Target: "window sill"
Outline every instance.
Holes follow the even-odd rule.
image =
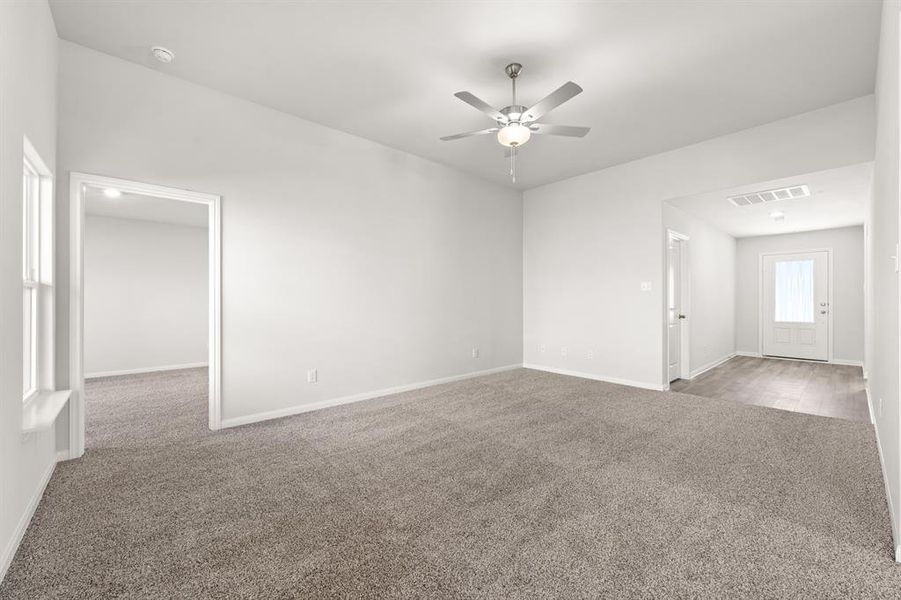
[[[22,420],[22,433],[30,433],[49,429],[53,426],[58,415],[66,405],[71,395],[71,390],[39,392],[23,405]]]

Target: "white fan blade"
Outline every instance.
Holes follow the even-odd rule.
[[[439,138],[443,141],[449,141],[463,138],[472,136],[483,135],[493,133],[495,133],[500,129],[495,127],[496,128],[492,128],[469,132],[461,133]]]
[[[505,123],[507,120],[506,116],[493,107],[488,104],[484,101],[467,91],[462,91],[455,94],[456,97],[486,114],[494,120]]]
[[[570,126],[534,123],[529,125],[530,132],[537,134],[555,135],[573,137],[584,137],[590,131],[589,127]]]
[[[525,111],[521,119],[522,122],[533,122],[539,119],[553,109],[577,95],[583,91],[580,86],[570,81],[565,84]]]

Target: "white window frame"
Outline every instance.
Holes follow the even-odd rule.
[[[25,357],[25,325],[23,321],[23,359],[29,365],[30,381],[25,381],[25,363],[22,370],[23,382],[23,403],[27,404],[33,401],[43,392],[54,390],[54,351],[55,303],[53,247],[53,174],[26,137],[23,144],[22,239],[22,260],[23,304],[26,300],[25,291],[30,291],[31,310],[30,351]]]

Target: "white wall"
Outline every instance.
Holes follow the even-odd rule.
[[[881,452],[893,519],[896,560],[901,560],[901,536],[897,530],[901,514],[901,442],[899,435],[899,319],[898,274],[895,269],[896,246],[898,242],[899,208],[899,8],[899,0],[887,0],[884,4],[877,76],[876,102],[877,106],[877,126],[873,194],[868,210],[869,236],[867,245],[868,297],[868,343],[866,363],[869,390]]]
[[[0,2],[0,321],[3,331],[0,341],[0,579],[4,575],[19,537],[24,531],[33,508],[54,465],[56,452],[53,431],[23,436],[21,432],[23,371],[22,338],[22,195],[23,137],[27,136],[49,168],[56,170],[57,36],[47,2],[30,2]]]
[[[759,257],[761,253],[782,252],[832,248],[832,292],[833,296],[832,317],[833,358],[837,361],[862,363],[864,348],[864,258],[863,227],[858,226],[788,234],[739,238],[738,245],[736,333],[738,352],[755,353],[759,352]]]
[[[84,360],[86,375],[107,374],[124,371],[152,370],[166,367],[204,364],[208,362],[208,229],[141,220],[88,215],[85,221],[84,274]]]
[[[735,351],[736,259],[736,240],[732,236],[686,212],[669,204],[664,204],[663,211],[664,226],[690,237],[687,244],[689,269],[690,305],[684,309],[688,317],[690,368],[693,375],[710,367],[733,355]]]
[[[869,161],[873,156],[874,124],[873,96],[868,96],[691,146],[526,191],[524,197],[524,362],[654,387],[664,385],[663,323],[663,267],[664,263],[662,203],[667,199]],[[652,291],[641,291],[640,282],[652,282]],[[584,355],[587,348],[595,349],[593,360]],[[559,348],[568,348],[568,356],[563,357]]]
[[[491,184],[420,158],[162,74],[67,42],[60,42],[59,170],[88,172],[222,195],[223,418],[228,419],[281,410],[389,387],[522,363],[522,205],[520,192]],[[58,194],[59,246],[58,274],[62,284],[68,280],[68,195]],[[67,302],[58,303],[58,333],[63,343],[67,338]],[[58,373],[67,379],[66,343],[59,347]],[[319,383],[307,384],[305,371],[318,368]],[[480,348],[480,359],[471,358],[472,347]]]

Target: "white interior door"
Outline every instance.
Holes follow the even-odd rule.
[[[681,377],[682,369],[682,351],[682,321],[685,317],[682,313],[682,263],[683,241],[670,236],[668,243],[667,280],[667,325],[668,347],[668,381],[672,382]]]
[[[764,355],[817,360],[828,360],[829,318],[829,255],[827,251],[812,252],[777,255],[764,255],[762,262],[763,293],[762,298],[762,349]]]

